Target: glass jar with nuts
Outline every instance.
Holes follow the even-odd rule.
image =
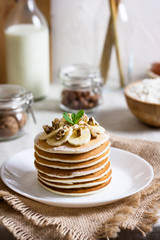
[[[85,109],[85,112],[95,111],[94,110],[101,104],[102,100],[101,91],[102,93],[103,80],[101,76],[99,68],[92,67],[88,65],[73,65],[62,68],[59,73],[59,77],[62,83],[61,101],[60,106],[61,109],[67,111],[73,111],[81,109]]]
[[[24,88],[21,87],[16,85],[6,84],[0,84],[0,141],[8,140],[21,136],[25,131],[28,121],[28,113],[30,112],[33,114],[31,107],[31,106],[33,102],[33,97],[31,92],[27,92]]]

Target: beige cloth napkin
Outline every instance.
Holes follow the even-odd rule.
[[[110,204],[98,207],[86,208],[61,208],[42,204],[19,195],[9,189],[0,181],[0,219],[2,223],[17,239],[26,240],[51,240],[55,239],[59,240],[63,239],[76,240],[94,240],[103,237],[109,238],[117,236],[121,229],[139,229],[144,234],[152,229],[153,224],[158,221],[157,212],[160,207],[159,197],[160,198],[160,142],[152,142],[141,140],[126,139],[115,136],[111,136],[111,140],[112,146],[126,150],[136,154],[147,160],[152,166],[154,170],[154,179],[150,185],[147,188],[140,192],[120,201]]]

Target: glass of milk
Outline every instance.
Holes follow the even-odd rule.
[[[49,90],[50,81],[49,58],[49,34],[48,27],[46,21],[44,17],[37,7],[34,0],[19,0],[12,12],[10,14],[7,20],[4,33],[5,33],[6,57],[7,81],[8,83],[22,86],[29,91],[31,91],[35,100],[38,100],[46,97]]]

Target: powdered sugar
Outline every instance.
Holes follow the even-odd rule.
[[[48,145],[45,141],[40,141],[39,138],[42,133],[41,133],[36,136],[34,141],[35,145],[37,148],[42,150],[46,152],[58,153],[63,154],[78,154],[91,151],[92,150],[98,147],[102,144],[106,142],[109,138],[109,135],[107,133],[98,135],[99,136],[95,139],[92,139],[89,143],[85,145],[79,146],[76,147],[69,144],[70,143],[65,143],[62,145],[55,147],[57,146],[52,146]]]

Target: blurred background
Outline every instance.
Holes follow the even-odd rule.
[[[99,64],[103,48],[110,15],[108,0],[36,0],[36,3],[40,10],[44,15],[49,25],[50,37],[50,60],[51,82],[58,82],[57,74],[59,69],[64,66],[76,63],[88,63],[98,66]],[[141,79],[146,75],[146,70],[150,63],[157,61],[159,61],[159,44],[160,40],[159,27],[160,18],[159,13],[159,6],[160,4],[158,0],[133,0],[123,0],[120,2],[117,20],[119,42],[124,71],[130,81]],[[4,29],[6,19],[13,8],[18,1],[10,0],[1,0],[0,3],[0,83],[7,83],[6,75]],[[107,86],[118,86],[118,77],[117,68],[115,65],[115,54],[113,49]]]

